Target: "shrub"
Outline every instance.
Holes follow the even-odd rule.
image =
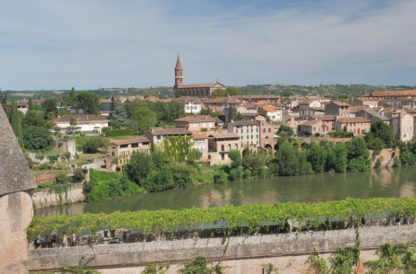
[[[217,184],[222,184],[227,182],[228,180],[228,178],[227,173],[226,173],[222,170],[218,170],[214,173],[213,177],[214,183]]]
[[[95,136],[91,137],[88,137],[88,138],[83,146],[83,152],[86,153],[96,153],[100,150],[98,149],[106,149],[108,144],[108,140],[103,137],[99,136]]]
[[[48,129],[42,127],[30,126],[26,128],[25,127],[23,134],[23,144],[26,149],[34,151],[45,151],[49,149],[53,144],[53,139]]]
[[[55,179],[55,182],[58,184],[64,184],[68,182],[69,180],[66,174],[65,173],[61,173],[57,175]]]

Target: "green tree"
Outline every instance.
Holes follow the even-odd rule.
[[[10,114],[9,119],[10,123],[16,137],[20,144],[22,144],[23,138],[23,130],[22,126],[21,113],[18,111],[17,106],[16,100],[13,100],[12,103],[10,110]]]
[[[33,110],[34,108],[33,102],[31,98],[28,100],[28,108],[29,110]]]
[[[372,123],[371,126],[370,134],[368,135],[381,139],[384,143],[386,147],[391,147],[395,144],[396,140],[395,136],[394,135],[393,129],[382,121],[381,120],[377,120]]]
[[[281,125],[278,131],[278,135],[279,134],[283,137],[290,137],[294,135],[294,130],[290,127],[286,125]]]
[[[332,146],[330,146],[327,153],[327,157],[326,170],[329,171],[333,171],[338,173],[342,173],[346,172],[348,165],[348,151],[347,146],[344,142],[340,142]]]
[[[197,161],[201,159],[203,155],[200,151],[194,148],[192,148],[189,152],[187,156],[187,163],[192,164],[193,164]]]
[[[240,151],[235,149],[233,149],[228,152],[228,155],[232,162],[231,163],[231,167],[234,168],[239,168],[242,164],[242,159]]]
[[[82,148],[84,153],[97,153],[100,149],[105,151],[108,145],[108,140],[105,138],[101,136],[91,136],[93,137],[88,137]]]
[[[76,95],[76,100],[75,107],[82,109],[83,109],[86,114],[98,114],[99,110],[99,98],[97,94],[90,92],[81,92]]]
[[[124,127],[127,125],[127,113],[126,109],[124,105],[121,101],[114,97],[112,97],[111,102],[111,111],[109,119],[110,123],[110,124],[113,128],[117,128]]]
[[[53,98],[49,98],[51,99],[46,99],[42,104],[42,106],[41,106],[44,111],[45,115],[45,119],[49,119],[53,117],[57,116],[58,112],[57,105],[57,100]]]
[[[142,107],[135,110],[135,111],[129,120],[129,126],[133,129],[139,134],[143,134],[148,129],[157,125],[157,114],[146,107]]]
[[[307,157],[308,162],[311,164],[313,169],[315,173],[322,173],[324,170],[327,157],[327,152],[323,146],[314,142],[309,145],[308,145],[306,149]]]
[[[298,155],[297,150],[291,143],[287,142],[283,142],[280,146],[276,157],[278,167],[278,171],[279,173],[275,175],[286,176],[292,176],[297,174],[298,165],[297,160],[298,162]]]
[[[53,139],[49,130],[43,127],[29,126],[25,127],[23,137],[23,144],[26,149],[34,151],[44,151],[50,149],[53,144]]]
[[[29,110],[25,115],[23,118],[23,125],[24,127],[33,126],[46,128],[50,128],[51,125],[49,121],[43,118],[45,117],[45,116],[43,111],[39,110]]]

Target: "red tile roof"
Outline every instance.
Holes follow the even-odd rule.
[[[338,118],[338,120],[337,121],[342,124],[349,123],[370,123],[370,121],[364,118],[360,117],[348,117],[344,118]]]

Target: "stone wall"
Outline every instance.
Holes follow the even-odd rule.
[[[83,192],[83,184],[73,184],[66,192],[58,193],[47,189],[36,191],[32,194],[33,206],[35,209],[53,206],[55,206],[73,203],[81,202],[85,201],[85,196]]]
[[[179,263],[192,260],[198,256],[206,257],[209,261],[252,259],[256,258],[290,256],[310,254],[315,250],[325,253],[332,252],[337,248],[356,245],[356,230],[352,229],[331,231],[309,232],[243,237],[199,239],[193,239],[125,244],[114,244],[61,248],[30,250],[27,266],[31,270],[58,269],[65,265],[76,265],[82,256],[88,258],[94,257],[91,266],[103,268],[115,268],[144,265],[152,263]],[[365,227],[359,230],[361,249],[374,249],[386,243],[394,244],[411,242],[416,240],[416,225],[405,225],[401,226],[379,227]]]
[[[26,271],[21,262],[27,260],[27,253],[28,245],[26,235],[26,228],[31,222],[33,211],[31,198],[29,194],[25,192],[16,192],[0,197],[0,259],[0,273],[25,273]]]

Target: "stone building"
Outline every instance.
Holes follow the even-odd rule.
[[[212,117],[208,115],[189,115],[175,120],[175,123],[178,128],[185,128],[191,131],[213,130],[214,129],[218,126],[222,127],[223,123],[220,119]]]
[[[26,228],[30,224],[33,214],[32,201],[29,190],[36,188],[31,172],[12,130],[2,106],[0,104],[0,203],[0,269],[0,273],[28,273],[23,263],[27,260],[28,244],[26,233]]]
[[[228,131],[231,132],[238,134],[240,138],[240,142],[242,147],[245,147],[252,146],[256,147],[260,145],[260,126],[261,122],[256,120],[243,120],[239,121],[234,121],[228,124]]]
[[[157,145],[162,145],[164,140],[170,137],[181,136],[185,136],[192,137],[192,132],[184,128],[152,128],[146,133],[146,137],[150,140],[152,144]]]
[[[178,55],[175,70],[175,83],[174,88],[176,96],[185,96],[206,97],[210,97],[213,91],[218,90],[225,90],[225,86],[221,83],[217,81],[212,83],[194,84],[183,84],[183,70],[180,59]]]
[[[151,144],[150,140],[146,137],[142,136],[138,136],[133,138],[119,139],[115,139],[111,140],[108,149],[109,158],[106,162],[107,169],[114,171],[118,171],[120,170],[119,166],[121,166],[125,164],[129,161],[131,157],[134,152],[142,152],[149,153],[151,149]]]
[[[370,131],[371,124],[370,121],[364,118],[360,117],[346,117],[344,118],[338,118],[336,121],[336,129],[339,130],[345,130],[354,134],[354,136],[361,135],[371,132]]]
[[[350,116],[350,114],[348,110],[350,106],[348,103],[337,101],[333,101],[325,105],[325,115],[331,115],[341,117],[346,117]]]
[[[391,113],[391,126],[397,138],[404,142],[408,142],[412,140],[414,135],[413,136],[414,130],[414,120],[413,116],[408,113],[404,110],[398,110]]]
[[[207,161],[208,159],[208,134],[206,133],[193,133],[192,137],[193,141],[193,148],[201,152],[202,154],[201,161]]]
[[[231,150],[237,150],[241,151],[240,139],[238,134],[234,133],[222,132],[224,133],[212,133],[208,135],[208,145],[209,149],[208,160],[211,165],[222,164],[227,164],[231,162],[230,158],[228,156],[228,152]]]
[[[269,123],[265,121],[261,121],[260,124],[260,147],[265,148],[269,148],[274,149],[276,145],[277,141],[276,138],[277,138],[276,134],[278,130],[280,127],[280,125]]]

